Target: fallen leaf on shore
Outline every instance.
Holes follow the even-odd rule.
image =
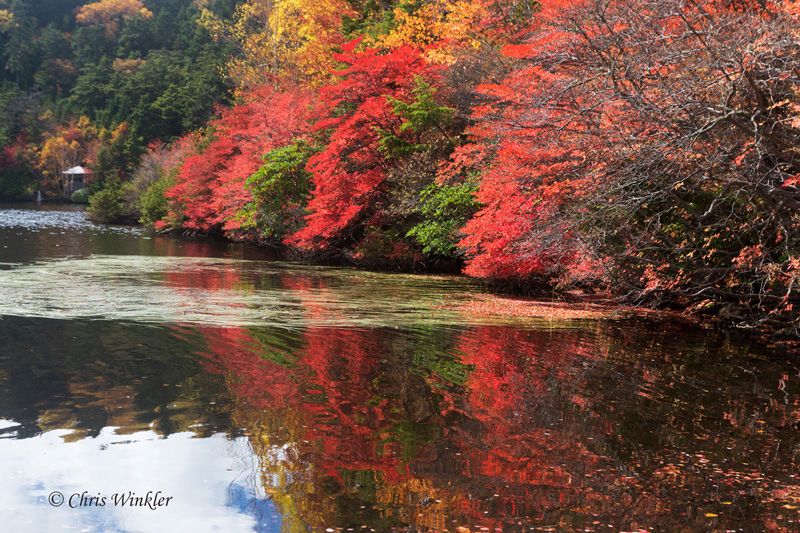
[[[595,320],[612,318],[633,312],[632,309],[618,306],[589,303],[549,302],[488,294],[476,294],[472,299],[442,306],[446,309],[453,310],[469,315],[538,318],[558,320]]]

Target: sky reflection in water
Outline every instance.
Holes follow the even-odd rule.
[[[222,434],[196,440],[191,433],[177,433],[164,438],[156,432],[145,431],[123,436],[116,434],[113,427],[106,427],[96,437],[78,440],[65,445],[63,440],[70,430],[51,430],[29,440],[6,439],[2,441],[3,461],[13,469],[0,478],[0,507],[3,511],[3,528],[8,531],[56,531],[64,529],[99,531],[155,531],[157,526],[160,531],[280,531],[280,517],[253,475],[256,471],[247,439],[242,437],[229,440]],[[88,491],[88,496],[105,495],[110,499],[112,494],[132,491],[142,496],[152,489],[175,497],[169,504],[156,510],[115,506],[108,501],[104,507],[79,505],[80,497],[73,497],[74,508],[68,508],[70,496]],[[69,499],[58,509],[47,508],[47,496],[57,489]]]
[[[7,474],[0,483],[0,516],[17,531],[58,530],[64,526],[97,531],[323,531],[327,529],[453,531],[458,527],[510,531],[539,529],[612,531],[651,527],[661,531],[719,529],[796,529],[800,504],[800,438],[800,371],[796,360],[714,332],[635,321],[555,321],[497,322],[442,310],[441,304],[469,298],[475,286],[447,278],[384,275],[260,261],[261,252],[235,245],[171,240],[139,233],[109,232],[77,226],[51,232],[41,211],[34,232],[0,213],[0,279],[0,419],[0,455]],[[98,493],[159,490],[175,497],[175,506],[157,510],[107,508],[52,509],[45,500],[51,491]]]

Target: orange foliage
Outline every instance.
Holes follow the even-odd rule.
[[[398,7],[393,10],[395,26],[389,33],[377,39],[377,44],[391,48],[407,45],[427,47],[426,57],[433,62],[452,63],[455,59],[454,55],[459,49],[468,48],[476,49],[480,47],[482,34],[486,27],[485,20],[489,17],[488,2],[483,1],[451,0],[435,0],[422,3],[418,9],[409,12],[408,7]]]
[[[81,24],[97,24],[103,27],[108,36],[112,36],[118,32],[121,21],[138,16],[145,18],[150,18],[154,14],[139,0],[98,0],[98,1],[82,6],[78,11],[76,15],[77,22]]]
[[[241,53],[229,62],[228,69],[238,87],[246,89],[266,83],[283,82],[289,80],[294,83],[316,86],[330,79],[336,64],[333,54],[345,41],[340,31],[342,17],[354,14],[347,1],[341,0],[323,0],[312,2],[297,0],[251,0],[238,5],[232,21],[221,21],[205,9],[200,22],[218,39],[228,39],[240,49]]]

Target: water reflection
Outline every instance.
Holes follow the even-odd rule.
[[[0,479],[0,500],[5,531],[57,531],[67,529],[82,531],[281,531],[280,513],[252,477],[253,468],[249,445],[244,438],[228,439],[219,434],[203,439],[195,439],[182,432],[163,438],[153,431],[141,431],[121,437],[109,426],[93,438],[75,441],[67,446],[62,444],[66,431],[54,430],[45,432],[34,439],[2,441],[3,462],[11,466]],[[166,505],[157,509],[112,505],[112,495],[133,493],[142,496],[155,489],[174,498]],[[80,496],[85,491],[91,496],[106,495],[106,505],[80,505]],[[48,497],[52,491],[60,491],[67,498],[60,508],[48,508]]]
[[[293,265],[270,261],[249,261],[227,258],[120,256],[94,255],[87,258],[58,258],[10,268],[0,278],[0,314],[23,314],[42,318],[123,320],[154,323],[212,324],[222,326],[253,326],[271,324],[287,328],[297,328],[312,325],[383,326],[409,326],[427,323],[450,324],[463,321],[455,311],[445,309],[445,303],[468,300],[473,292],[471,284],[444,277],[408,276],[360,272],[354,270]]]
[[[0,482],[0,505],[16,530],[40,531],[68,527],[126,531],[323,531],[329,528],[358,531],[696,530],[797,530],[800,504],[800,369],[795,358],[712,332],[639,321],[493,323],[440,312],[438,301],[468,296],[473,288],[441,278],[388,277],[357,272],[235,260],[146,257],[133,250],[128,255],[41,258],[0,272],[0,456],[10,477]],[[110,509],[52,510],[43,499],[52,490],[122,491],[167,491],[181,504],[168,512]],[[77,271],[91,303],[57,279],[50,286],[62,298],[19,295],[26,279],[64,276]]]
[[[651,340],[620,347],[613,341],[626,333],[604,325],[585,331],[536,331],[497,326],[465,329],[456,335],[338,330],[311,331],[290,375],[301,376],[295,396],[255,395],[251,386],[243,404],[260,423],[253,431],[266,483],[284,499],[302,502],[303,513],[289,522],[320,527],[326,524],[431,529],[461,526],[512,531],[550,524],[565,529],[606,528],[613,530],[653,527],[669,531],[682,528],[795,527],[797,516],[797,389],[760,388],[759,380],[778,384],[785,370],[780,366],[738,357],[730,347],[714,347],[733,359],[709,365],[705,344],[693,336],[674,343],[674,332],[651,332]],[[284,451],[279,456],[257,443],[266,441]],[[259,363],[265,376],[277,372],[276,365]],[[757,366],[756,376],[731,362]],[[748,413],[744,426],[735,422],[735,413]],[[220,351],[223,361],[231,358],[231,349]]]
[[[87,219],[84,207],[75,205],[29,204],[0,204],[0,270],[49,258],[75,258],[86,257],[96,254],[194,257],[225,257],[245,259],[274,259],[274,253],[264,249],[212,239],[178,239],[157,235],[132,226],[114,226],[93,224]]]

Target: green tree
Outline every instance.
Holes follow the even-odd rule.
[[[439,255],[449,257],[458,257],[462,254],[457,248],[457,244],[460,239],[459,230],[474,213],[478,209],[474,194],[478,188],[471,181],[455,185],[441,185],[434,183],[425,188],[420,195],[420,210],[423,220],[408,231],[407,236],[415,239],[423,248],[423,253]]]
[[[297,140],[291,144],[273,150],[264,156],[265,165],[247,179],[246,184],[253,196],[252,202],[248,203],[240,213],[243,229],[256,231],[261,238],[279,241],[287,234],[297,230],[301,223],[310,185],[310,173],[305,169],[306,163],[315,150],[303,140]]]
[[[12,75],[14,80],[19,87],[28,88],[33,85],[33,77],[38,61],[37,49],[33,44],[35,40],[36,20],[31,16],[28,2],[24,0],[12,0],[9,11],[12,17],[6,28],[7,38],[3,51],[5,59],[5,69]]]
[[[77,77],[78,72],[72,61],[72,57],[69,41],[64,34],[53,26],[48,26],[41,33],[37,42],[41,57],[41,62],[34,76],[35,83],[50,99],[54,100],[68,94]]]
[[[128,220],[131,214],[127,210],[122,188],[120,184],[116,179],[107,183],[103,189],[93,194],[89,197],[89,202],[87,213],[90,219],[96,222],[107,223],[123,222]]]

